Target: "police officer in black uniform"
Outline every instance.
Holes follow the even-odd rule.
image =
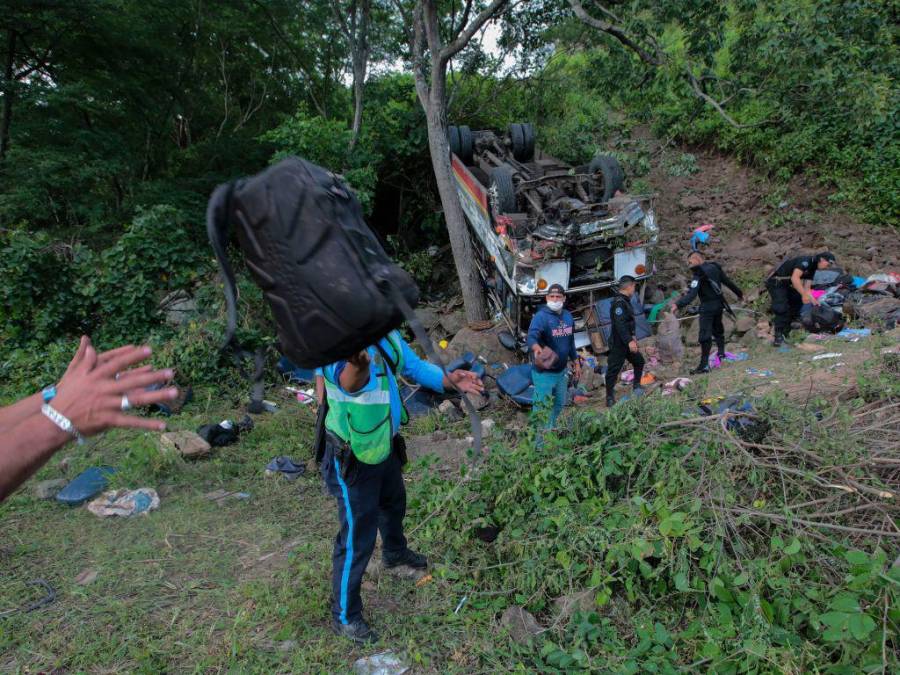
[[[725,357],[725,337],[722,319],[727,303],[722,290],[723,285],[730,289],[739,300],[743,299],[742,290],[727,276],[718,263],[705,261],[704,256],[698,251],[692,251],[687,258],[693,275],[689,290],[679,300],[671,305],[672,312],[685,307],[699,295],[700,302],[699,311],[699,328],[698,341],[701,348],[700,364],[690,373],[698,374],[711,372],[708,364],[712,341],[715,340],[720,360]]]
[[[830,252],[824,251],[818,254],[792,257],[782,262],[767,279],[765,284],[771,298],[774,317],[774,337],[773,346],[780,346],[790,332],[792,321],[800,314],[803,304],[817,305],[818,301],[810,293],[813,278],[817,270],[826,269],[835,262],[835,256]]]
[[[635,321],[630,300],[636,289],[635,281],[633,277],[627,275],[620,278],[618,284],[618,291],[613,297],[610,309],[611,321],[610,350],[607,359],[607,368],[605,379],[607,407],[612,407],[615,403],[614,389],[625,360],[629,361],[634,369],[633,392],[634,396],[641,396],[645,391],[640,385],[645,362],[638,350],[638,345],[635,335]]]

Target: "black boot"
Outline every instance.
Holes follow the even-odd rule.
[[[607,408],[611,408],[615,405],[616,401],[614,394],[612,394],[608,393],[606,397],[606,404]]]
[[[388,569],[402,566],[406,566],[417,569],[426,569],[428,564],[427,557],[421,554],[415,552],[407,548],[398,554],[390,555],[383,555],[384,568]]]
[[[725,361],[726,357],[726,353],[725,344],[724,340],[716,339],[717,353],[720,363]]]
[[[379,638],[378,634],[370,628],[364,620],[360,619],[348,624],[343,624],[335,620],[332,621],[332,629],[335,634],[339,636],[344,637],[358,644],[370,644],[378,642]]]
[[[773,348],[774,347],[779,347],[783,344],[785,339],[783,334],[776,334],[772,343]]]
[[[707,374],[711,372],[710,367],[706,364],[702,363],[697,367],[691,370],[690,373],[695,375],[700,374]]]

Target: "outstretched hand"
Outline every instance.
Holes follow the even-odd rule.
[[[165,429],[165,422],[123,414],[123,396],[127,396],[130,407],[139,407],[174,399],[178,394],[177,388],[172,387],[146,392],[146,386],[167,382],[173,378],[173,370],[153,370],[151,366],[132,367],[147,359],[151,353],[150,347],[129,345],[98,354],[86,336],[81,339],[78,351],[57,386],[57,393],[51,405],[68,418],[82,435],[90,436],[112,427],[135,427],[161,431]]]
[[[464,370],[456,370],[445,375],[444,380],[444,385],[445,389],[450,387],[454,388],[462,393],[483,394],[484,390],[483,384],[479,377],[473,372]]]

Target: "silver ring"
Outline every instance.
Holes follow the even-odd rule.
[[[122,411],[127,411],[131,409],[131,404],[127,396],[128,395],[123,395],[121,401],[120,407]]]

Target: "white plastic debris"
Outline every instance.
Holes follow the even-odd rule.
[[[354,664],[353,671],[359,675],[402,675],[409,671],[409,666],[403,661],[401,657],[391,651],[386,651],[371,656],[358,659]]]
[[[811,359],[811,361],[815,361],[836,358],[842,357],[842,353],[838,353],[830,352],[832,353],[827,353],[814,356]]]

